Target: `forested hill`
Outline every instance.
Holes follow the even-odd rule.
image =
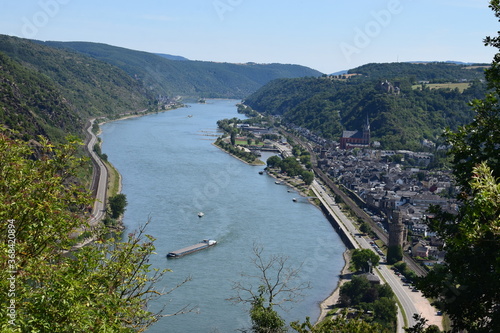
[[[43,135],[56,140],[62,139],[68,133],[77,133],[83,125],[80,118],[72,111],[72,107],[61,94],[54,84],[43,75],[35,71],[30,70],[15,62],[0,52],[0,124],[17,132],[16,136],[26,140],[33,138],[37,135]]]
[[[432,62],[424,63],[374,63],[368,64],[349,70],[347,74],[360,74],[372,79],[384,79],[407,78],[416,81],[428,81],[431,83],[437,83],[454,82],[466,80],[468,81],[480,79],[484,79],[484,69],[490,66],[486,64],[469,65],[465,65],[457,63],[452,63]]]
[[[479,79],[467,83],[443,85],[427,85],[417,84],[417,78],[430,77],[416,72],[402,73],[389,81],[380,79],[381,71],[375,76],[373,70],[369,76],[359,75],[346,80],[327,76],[319,78],[285,79],[273,81],[245,99],[245,103],[260,112],[282,116],[283,122],[306,128],[325,138],[338,141],[343,130],[360,130],[368,117],[371,126],[372,140],[378,140],[384,149],[420,149],[422,140],[427,139],[438,143],[443,130],[448,127],[452,129],[471,121],[473,114],[469,104],[471,100],[484,96],[486,87]],[[393,69],[391,64],[383,64],[387,69],[387,78],[397,74],[399,70],[398,63]],[[443,77],[452,78],[454,82],[463,80],[461,75],[455,76],[445,71]],[[452,72],[456,70],[456,65],[445,65],[450,67]],[[479,78],[484,74],[479,74],[474,77]],[[373,80],[372,75],[379,78]]]
[[[281,64],[265,64],[247,63],[243,64],[221,63],[201,61],[193,61],[182,58],[178,58],[184,61],[169,59],[165,57],[155,54],[127,49],[104,44],[83,42],[45,42],[44,45],[72,50],[106,62],[122,69],[131,76],[141,81],[147,89],[156,94],[171,96],[179,95],[184,96],[210,98],[244,98],[272,80],[279,78],[290,78],[310,76],[320,76],[322,73],[304,66]]]
[[[19,131],[20,135],[31,138],[39,134],[45,135],[52,139],[62,137],[68,134],[82,134],[83,122],[91,116],[106,116],[145,109],[151,97],[147,95],[143,86],[119,68],[74,52],[52,48],[24,39],[0,35],[0,52],[3,65],[0,69],[2,84],[0,90],[0,110],[2,114],[1,124]]]
[[[52,138],[61,138],[66,134],[81,134],[84,121],[90,117],[117,115],[147,109],[159,95],[170,97],[176,95],[208,98],[213,97],[236,98],[248,95],[275,78],[320,75],[321,73],[303,66],[274,64],[265,65],[253,64],[228,64],[194,61],[179,57],[168,59],[163,55],[158,55],[94,43],[67,43],[34,41],[0,34],[1,73],[0,102],[1,124],[20,132],[20,136],[31,138],[39,134],[46,135]]]

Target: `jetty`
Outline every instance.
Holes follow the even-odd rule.
[[[201,242],[181,249],[171,252],[167,254],[167,258],[178,258],[188,254],[196,252],[207,248],[213,246],[217,244],[217,241],[208,239],[206,239]]]

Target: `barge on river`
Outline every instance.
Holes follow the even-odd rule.
[[[209,239],[206,239],[201,242],[181,249],[171,252],[167,254],[167,258],[178,258],[188,254],[196,252],[207,248],[213,246],[217,244],[217,241]]]

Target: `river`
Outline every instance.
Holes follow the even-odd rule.
[[[216,123],[218,119],[238,117],[234,100],[208,100],[206,104],[193,104],[188,107],[161,113],[107,123],[102,126],[103,151],[122,175],[122,192],[127,196],[128,204],[124,217],[127,234],[151,219],[146,232],[156,238],[156,253],[149,262],[155,267],[172,269],[157,286],[168,290],[188,276],[192,280],[151,305],[154,310],[166,304],[166,315],[187,306],[195,311],[186,314],[163,318],[151,327],[147,332],[231,332],[251,327],[247,304],[234,304],[226,300],[236,294],[232,286],[237,280],[246,286],[258,286],[258,281],[248,275],[259,275],[252,263],[254,245],[262,247],[264,257],[275,255],[287,256],[290,267],[296,268],[302,265],[296,283],[310,282],[311,288],[305,291],[300,302],[286,304],[288,310],[279,312],[287,322],[297,320],[304,321],[307,315],[314,321],[319,315],[319,303],[330,294],[337,284],[339,274],[344,264],[342,255],[345,250],[344,245],[321,211],[283,185],[276,185],[273,177],[258,174],[265,166],[249,166],[225,153],[213,145],[217,129]],[[177,259],[166,259],[166,253],[198,242],[207,238],[216,239],[219,243],[211,248]],[[206,215],[201,218],[196,215],[201,210]]]

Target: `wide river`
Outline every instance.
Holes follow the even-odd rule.
[[[155,237],[156,253],[149,262],[155,267],[172,269],[158,285],[159,289],[169,290],[188,276],[192,280],[153,303],[154,310],[166,304],[165,314],[173,313],[186,306],[195,311],[185,314],[163,318],[150,328],[147,332],[232,332],[251,327],[248,304],[234,304],[226,299],[236,295],[232,288],[235,282],[256,289],[260,283],[254,276],[261,276],[252,263],[254,245],[261,247],[265,258],[275,255],[288,257],[287,266],[295,268],[302,264],[296,283],[310,282],[311,288],[305,291],[299,302],[285,304],[288,311],[279,311],[287,323],[297,320],[304,321],[307,315],[314,321],[320,313],[318,304],[331,293],[337,284],[339,274],[344,264],[342,255],[346,248],[321,211],[283,185],[276,185],[274,178],[258,174],[265,166],[249,166],[225,153],[213,145],[219,119],[238,117],[234,100],[210,100],[205,104],[194,104],[189,107],[152,115],[111,122],[102,126],[103,151],[123,176],[123,193],[127,196],[128,204],[124,219],[127,234],[151,219],[146,232]],[[177,259],[166,259],[166,253],[198,242],[207,238],[216,239],[219,243],[211,248]],[[205,214],[201,219],[196,215],[201,211]]]

